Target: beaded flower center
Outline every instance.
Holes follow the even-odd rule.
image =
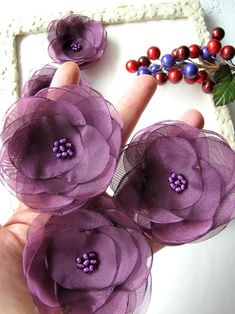
[[[91,273],[96,270],[98,269],[99,261],[98,256],[96,252],[88,252],[90,253],[85,253],[81,256],[83,257],[78,257],[76,260],[77,264],[77,268],[81,270],[85,273]]]
[[[78,42],[72,42],[70,45],[70,47],[72,50],[76,52],[77,51],[81,50],[82,48],[81,44]]]
[[[61,159],[72,158],[74,155],[74,153],[72,145],[70,142],[68,142],[66,138],[61,138],[63,139],[57,140],[53,143],[53,151],[56,155],[56,157]]]
[[[187,188],[188,182],[185,177],[181,174],[177,174],[174,172],[172,172],[168,179],[169,185],[170,186],[173,191],[174,189],[177,193],[181,193]]]

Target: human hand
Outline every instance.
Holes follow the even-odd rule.
[[[23,272],[22,259],[22,254],[27,235],[28,227],[38,214],[34,213],[26,205],[21,204],[15,213],[11,216],[9,220],[4,226],[0,228],[0,256],[1,260],[0,277],[0,307],[4,314],[16,314],[14,313],[31,314],[36,313],[35,307],[31,295],[28,290]],[[137,77],[133,84],[125,93],[116,107],[120,114],[124,122],[123,135],[123,145],[128,139],[141,115],[155,91],[157,87],[155,79],[151,76],[145,75]],[[59,67],[50,86],[55,87],[77,84],[79,80],[79,70],[76,64],[68,61]],[[203,117],[196,110],[190,110],[179,119],[198,128],[203,128]],[[154,252],[158,251],[162,246],[161,244],[151,241],[151,245]],[[50,313],[56,313],[54,310]]]

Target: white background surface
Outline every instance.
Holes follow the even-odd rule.
[[[156,254],[153,266],[153,292],[148,314],[235,314],[235,300],[234,296],[235,284],[235,222],[232,222],[224,231],[215,237],[202,243],[177,247],[166,248]],[[207,127],[216,130],[217,126],[212,113],[208,112],[204,105],[208,101],[208,97],[199,92],[198,87],[187,86],[188,92],[184,92],[186,87],[182,84],[175,86],[168,85],[157,91],[155,98],[142,120],[140,127],[145,123],[150,124],[162,118],[178,118],[176,112],[186,110],[189,104],[201,109],[208,118]],[[68,0],[65,3],[61,1],[15,1],[9,0],[0,13],[0,19],[8,18],[16,13],[20,15],[34,13],[42,14],[46,9],[50,10],[54,7],[68,10],[73,8],[73,4],[78,8],[83,8],[114,5],[121,2],[100,0],[95,2],[85,0],[85,2]],[[112,79],[111,74],[121,70],[121,64],[126,63],[127,48],[118,58],[119,65],[110,60],[87,71],[87,75],[93,82],[95,87],[104,93],[107,98],[116,103],[119,89],[114,86],[119,86],[119,82],[115,81],[115,74]],[[226,36],[224,43],[234,44],[234,18],[233,9],[234,1],[210,1],[204,0],[200,2],[205,10],[208,29],[221,25],[226,31]],[[166,52],[178,45],[193,43],[196,38],[192,38],[193,30],[187,25],[182,33],[182,21],[171,21],[163,28],[161,23],[155,25],[157,31],[148,34],[147,39],[149,43],[159,38],[159,46]],[[47,62],[48,55],[42,51],[42,57],[39,62],[33,57],[39,47],[45,47],[44,37],[38,35],[33,46],[31,41],[25,40],[20,45],[23,56],[30,47],[32,58],[28,58],[25,64],[22,57],[23,80],[27,79],[30,70],[39,68]],[[130,52],[130,58],[137,58],[141,53],[138,44],[143,38],[139,38],[135,27],[136,39],[133,45],[137,45]],[[110,27],[109,34],[114,43],[119,36],[115,27]],[[158,34],[172,27],[172,37],[164,38]],[[123,72],[123,86],[129,82],[132,78],[129,73]],[[111,56],[116,53],[116,48],[112,41],[108,49]],[[5,213],[4,206],[5,198],[1,196],[1,211]],[[164,104],[177,106],[177,102],[181,104],[179,111]],[[128,3],[143,3],[143,1],[124,1]],[[112,87],[108,86],[104,82],[112,80]],[[155,115],[148,114],[155,111]],[[134,30],[129,29],[128,34]],[[180,38],[184,42],[179,42]],[[99,75],[99,80],[95,79]],[[154,121],[150,121],[151,116]]]

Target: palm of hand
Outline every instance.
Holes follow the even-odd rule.
[[[0,281],[1,285],[0,292],[0,308],[7,314],[13,314],[18,313],[31,314],[36,313],[32,298],[29,292],[23,272],[22,259],[22,253],[27,234],[28,227],[30,223],[34,218],[36,214],[32,213],[29,209],[21,208],[14,214],[6,225],[0,229],[0,258],[1,262],[0,275]]]
[[[19,209],[14,213],[10,219],[4,226],[0,228],[0,259],[1,263],[0,274],[0,307],[4,314],[32,314],[37,313],[33,300],[27,286],[23,272],[22,257],[24,245],[26,241],[28,228],[31,223],[37,215],[24,205],[20,205]],[[124,122],[123,135],[123,144],[127,141],[141,115],[155,91],[157,86],[154,78],[150,76],[145,75],[137,78],[133,85],[122,98],[117,108]],[[79,71],[77,65],[71,62],[66,62],[57,71],[52,81],[51,86],[56,87],[64,85],[77,84],[79,80]],[[203,118],[197,111],[189,111],[180,119],[200,129],[203,125]],[[151,246],[155,252],[162,247],[160,244],[151,242]]]

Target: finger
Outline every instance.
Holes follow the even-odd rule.
[[[156,80],[150,75],[141,75],[136,78],[131,86],[125,92],[117,106],[117,110],[120,114],[124,122],[123,133],[123,145],[125,144],[137,123],[140,117],[153,95],[156,90],[157,86]]]
[[[80,71],[78,66],[76,63],[69,61],[70,62],[66,62],[59,66],[53,78],[50,86],[53,87],[58,87],[66,85],[73,85],[78,84],[78,83],[80,79]]]
[[[179,121],[180,120],[192,126],[197,128],[202,129],[204,125],[204,118],[202,114],[198,111],[194,109],[191,109],[187,111],[180,117]]]
[[[72,62],[66,62],[61,65],[58,68],[53,78],[50,86],[53,87],[58,87],[66,85],[71,85],[78,84],[80,77],[80,72],[79,68],[76,63]],[[25,205],[21,203],[20,203],[16,211],[18,212],[27,211],[30,209]],[[11,223],[15,223],[17,222],[18,214],[14,214],[7,223],[7,224]],[[51,94],[47,96],[51,97],[49,98],[53,98],[52,94]],[[27,224],[27,221],[25,221],[25,224]],[[31,220],[31,218],[28,219]],[[32,217],[34,216],[33,214]]]

